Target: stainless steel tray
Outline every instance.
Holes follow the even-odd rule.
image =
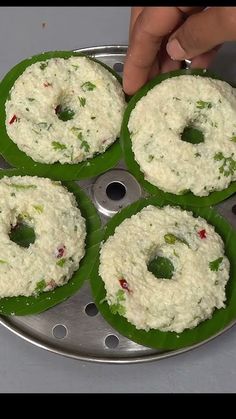
[[[37,315],[19,317],[15,316],[9,317],[0,316],[0,323],[12,332],[31,343],[46,350],[69,357],[87,361],[114,363],[135,363],[159,360],[185,352],[200,346],[213,338],[196,345],[176,351],[157,351],[137,344],[122,336],[109,326],[98,312],[91,295],[88,281],[77,294],[63,303],[41,314]],[[106,223],[108,219],[123,207],[145,195],[140,186],[130,173],[126,169],[125,164],[121,161],[117,167],[98,177],[77,182],[95,203],[101,217],[102,223]],[[99,46],[77,50],[97,58],[111,67],[121,74],[127,46]],[[215,208],[236,228],[236,198],[235,195]],[[9,164],[0,159],[0,168],[9,168]],[[110,198],[106,192],[106,187],[110,184]],[[229,330],[236,321],[223,330]]]

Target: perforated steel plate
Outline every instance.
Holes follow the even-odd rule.
[[[92,298],[88,281],[77,294],[63,303],[39,315],[19,317],[0,317],[0,323],[14,333],[31,343],[55,353],[74,358],[88,361],[122,363],[134,363],[158,360],[188,351],[207,342],[176,351],[157,351],[139,345],[120,335],[109,326],[98,312]],[[110,217],[127,205],[146,195],[132,175],[126,169],[125,164],[121,161],[117,167],[98,177],[78,182],[97,207],[103,223],[107,222]],[[127,46],[101,46],[77,50],[97,58],[116,70],[121,75]],[[215,208],[236,228],[236,195],[219,205]],[[8,164],[1,159],[0,168],[9,168]],[[235,322],[227,327],[224,331],[231,327]]]

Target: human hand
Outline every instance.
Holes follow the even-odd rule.
[[[191,68],[204,68],[208,66],[212,60],[218,48],[223,42],[236,40],[236,7],[212,7],[208,8],[198,7],[136,7],[132,8],[130,24],[129,46],[124,67],[123,85],[124,89],[127,94],[133,94],[150,79],[160,72],[165,72],[177,69],[181,67],[181,61],[188,59],[192,60]]]

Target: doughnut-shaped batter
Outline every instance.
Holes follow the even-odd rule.
[[[226,297],[225,292],[225,287],[229,277],[229,262],[224,253],[224,245],[220,236],[215,232],[214,227],[210,225],[201,217],[196,218],[189,212],[169,206],[161,208],[150,205],[120,224],[116,229],[114,234],[101,247],[99,273],[105,285],[106,293],[106,298],[112,312],[123,316],[138,329],[158,329],[162,331],[174,331],[179,333],[186,329],[195,327],[202,321],[211,317],[215,308],[223,308]],[[165,277],[160,275],[165,264]],[[153,266],[156,261],[158,268],[153,272]]]
[[[53,58],[45,61],[37,62],[29,66],[15,82],[10,92],[10,98],[6,102],[6,127],[8,135],[16,145],[35,161],[43,163],[52,163],[56,162],[74,164],[92,157],[97,153],[103,153],[116,139],[119,135],[125,104],[124,94],[121,86],[116,77],[101,65],[85,57],[74,56],[67,59],[61,58]]]
[[[85,221],[80,212],[73,194],[69,192],[58,182],[51,181],[50,179],[26,176],[16,176],[12,177],[4,177],[0,181],[0,298],[23,295],[28,296],[51,290],[68,282],[74,271],[78,269],[80,261],[85,254],[85,242],[86,232]],[[35,235],[35,241],[27,248],[22,247],[11,240],[9,236],[11,231],[17,224],[22,222],[33,228]]]
[[[167,79],[158,84],[139,100],[130,115],[128,126],[130,133],[134,155],[146,180],[166,192],[181,194],[189,190],[198,196],[207,196],[211,192],[225,189],[232,181],[236,180],[236,100],[235,89],[225,82],[200,76],[183,75]],[[184,135],[189,128],[201,131],[201,136],[196,144],[190,143]]]

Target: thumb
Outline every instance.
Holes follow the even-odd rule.
[[[212,49],[222,43],[226,41],[236,40],[236,7],[210,7],[199,13],[190,16],[186,20],[170,37],[166,47],[167,52],[172,59],[177,60],[191,59]]]

